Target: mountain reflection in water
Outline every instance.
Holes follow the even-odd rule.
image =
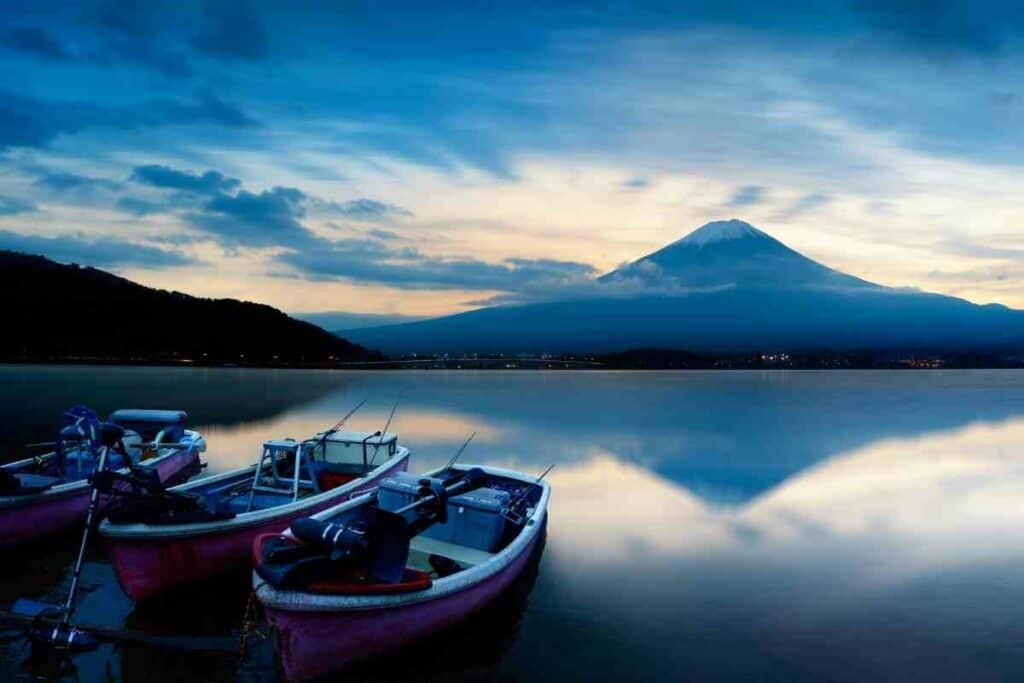
[[[462,459],[539,473],[555,462],[548,541],[535,582],[513,609],[500,608],[444,640],[360,669],[361,676],[474,680],[496,677],[559,680],[564,678],[738,680],[1004,679],[1024,673],[1024,631],[1013,609],[1024,594],[1024,549],[1016,540],[1023,516],[1024,464],[1018,451],[1024,436],[1024,373],[1010,371],[698,373],[311,372],[0,366],[0,380],[20,393],[2,400],[21,443],[46,439],[59,410],[78,401],[107,409],[130,404],[187,409],[208,440],[211,471],[249,464],[265,438],[305,437],[333,423],[364,397],[369,401],[347,427],[370,432],[382,427],[397,396],[402,397],[392,428],[413,451],[412,470],[424,470],[444,463],[472,430],[479,434]],[[247,594],[243,575],[136,609],[121,595],[100,547],[86,566],[86,581],[97,588],[83,598],[81,619],[158,633],[236,633]],[[232,658],[191,658],[108,648],[77,658],[78,675],[134,681],[149,678],[146,662],[162,662],[168,678],[275,680],[270,652],[257,646],[241,666]],[[66,582],[72,536],[13,554],[27,571],[3,570],[2,598],[58,596]],[[0,646],[0,673],[20,672],[17,642]],[[175,389],[164,395],[137,392],[139,384]],[[486,653],[456,665],[462,647]]]

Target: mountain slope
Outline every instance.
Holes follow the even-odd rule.
[[[996,305],[981,306],[953,297],[883,287],[833,270],[795,252],[773,238],[741,221],[710,223],[685,238],[602,277],[599,285],[608,287],[609,296],[594,297],[517,306],[493,307],[421,322],[348,332],[351,339],[394,354],[480,352],[549,352],[602,353],[642,347],[719,351],[906,348],[951,350],[1024,348],[1024,313]],[[620,286],[641,284],[637,294],[624,296]]]
[[[93,357],[115,360],[167,360],[183,357],[198,362],[226,361],[249,364],[274,363],[328,363],[332,360],[373,360],[380,355],[330,334],[311,324],[295,320],[272,307],[229,299],[203,299],[175,292],[152,289],[97,269],[59,264],[42,257],[0,250],[0,299],[6,322],[4,335],[0,335],[0,357],[27,359]]]

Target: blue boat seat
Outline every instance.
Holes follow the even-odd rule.
[[[138,433],[146,440],[152,440],[162,431],[164,431],[163,441],[171,443],[180,441],[184,435],[184,430],[188,417],[186,412],[178,410],[120,409],[115,411],[109,416],[108,421]]]
[[[5,491],[5,495],[28,495],[42,492],[58,484],[64,483],[64,480],[60,478],[27,473],[15,475],[21,485],[17,488],[9,491]]]

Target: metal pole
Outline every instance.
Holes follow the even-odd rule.
[[[302,447],[300,443],[297,447],[294,467],[293,486],[293,501],[297,501],[298,499],[300,477],[301,475]]]
[[[69,623],[75,606],[76,595],[79,585],[84,558],[94,519],[96,515],[99,501],[99,491],[94,480],[89,504],[85,528],[74,568],[71,586],[64,608],[63,622],[66,627]],[[100,456],[95,474],[103,471],[106,467],[109,446],[103,445],[101,451]]]

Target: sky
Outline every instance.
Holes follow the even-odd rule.
[[[1024,5],[989,1],[851,0],[844,2],[403,2],[111,1],[78,3],[0,0],[0,246],[111,270],[141,283],[197,295],[257,300],[291,312],[339,311],[378,316],[430,316],[577,285],[669,243],[711,220],[741,217],[813,259],[868,280],[1024,308]]]

